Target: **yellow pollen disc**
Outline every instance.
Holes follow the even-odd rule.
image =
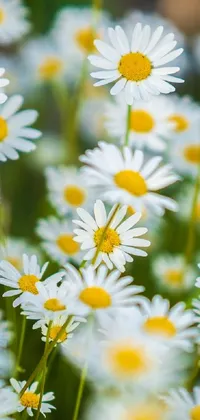
[[[108,292],[102,288],[96,286],[86,287],[83,291],[81,291],[79,298],[82,302],[89,306],[93,309],[100,309],[109,307],[112,303],[111,298]]]
[[[144,372],[148,370],[148,363],[146,355],[142,347],[135,347],[128,343],[129,344],[119,344],[109,349],[108,358],[109,365],[115,374],[121,376],[128,376],[137,375]]]
[[[39,67],[39,73],[41,78],[48,81],[49,80],[53,79],[55,77],[62,71],[63,67],[63,62],[59,58],[55,57],[52,56],[45,59],[41,65]]]
[[[0,8],[0,24],[2,24],[5,20],[5,13],[3,9],[4,8]]]
[[[57,325],[59,326],[54,325],[56,326],[51,327],[49,333],[49,337],[52,341],[53,340],[56,338],[62,327],[62,326]],[[61,335],[58,341],[61,342],[65,341],[67,338],[67,334],[65,330]]]
[[[148,112],[141,110],[133,110],[131,113],[130,128],[131,130],[136,132],[139,133],[148,133],[152,131],[155,125],[154,119],[152,117]]]
[[[63,234],[65,235],[61,235],[57,238],[56,242],[58,246],[65,254],[69,255],[73,255],[79,252],[80,248],[79,244],[74,241],[73,236],[72,234]]]
[[[150,60],[144,55],[138,52],[136,53],[129,53],[123,56],[120,61],[119,64],[118,69],[122,76],[131,81],[138,82],[147,79],[150,75],[152,71],[152,64]]]
[[[28,408],[28,407],[36,409],[38,408],[40,396],[41,395],[30,392],[25,392],[20,399],[20,402],[23,406]]]
[[[69,185],[65,188],[64,193],[64,197],[67,202],[71,205],[75,207],[81,206],[84,202],[86,198],[84,190],[80,188],[75,185]]]
[[[131,412],[126,415],[124,420],[162,420],[163,418],[163,411],[159,405],[157,404],[150,404],[152,403],[149,404],[141,405]]]
[[[104,232],[105,227],[102,227],[97,230],[94,235],[94,241],[97,247],[98,247],[101,242],[100,248],[101,253],[102,252],[109,253],[113,252],[114,248],[115,247],[120,245],[120,240],[119,236],[115,230],[110,228],[108,228],[104,236],[103,240],[102,242],[102,236]]]
[[[18,270],[20,270],[22,266],[22,262],[20,258],[14,257],[7,257],[6,260],[11,264]]]
[[[29,275],[24,275],[18,280],[18,284],[20,288],[23,292],[29,292],[35,295],[39,294],[38,293],[37,286],[36,288],[36,283],[40,281],[39,280],[35,275],[31,275],[31,274]]]
[[[170,269],[166,271],[164,276],[167,283],[168,283],[175,286],[181,286],[183,282],[184,279],[183,272],[182,270]]]
[[[139,172],[135,172],[131,170],[124,170],[115,174],[114,179],[115,184],[120,188],[121,188],[127,191],[132,195],[141,196],[147,193],[147,186],[145,180]]]
[[[200,201],[199,201],[196,206],[195,211],[195,218],[198,222],[200,219]]]
[[[7,137],[8,133],[8,126],[6,120],[2,117],[0,115],[0,142],[3,142],[6,137]]]
[[[80,48],[86,53],[91,53],[89,52],[95,51],[94,40],[98,38],[98,36],[95,32],[93,28],[89,27],[88,28],[84,28],[77,31],[75,35],[75,39]]]
[[[61,303],[63,302],[61,302],[56,298],[51,298],[47,300],[44,304],[44,308],[51,311],[55,312],[65,310],[66,308],[66,306]]]
[[[193,407],[190,412],[190,416],[191,420],[200,420],[200,405]]]
[[[164,316],[156,316],[150,318],[145,321],[144,326],[146,332],[155,334],[168,338],[170,338],[176,335],[176,328],[172,322],[171,323],[170,319]]]
[[[200,162],[200,145],[192,145],[184,148],[184,156],[187,161],[192,164],[199,164]]]
[[[174,131],[178,132],[182,132],[187,130],[189,126],[189,122],[185,117],[178,114],[174,114],[170,116],[168,120],[169,120],[169,122],[175,123]]]

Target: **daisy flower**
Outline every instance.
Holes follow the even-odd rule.
[[[71,166],[71,167],[60,166],[59,168],[48,167],[45,172],[46,176],[48,190],[49,194],[48,193],[49,199],[53,207],[57,210],[59,214],[64,215],[74,213],[79,206],[86,208],[91,207],[91,203],[93,199],[92,195],[85,183],[82,176],[76,167]]]
[[[116,211],[115,205],[107,216],[105,206],[101,200],[96,200],[94,207],[94,218],[87,212],[80,207],[77,212],[81,220],[76,220],[72,221],[80,228],[74,230],[75,235],[74,240],[82,244],[80,249],[89,250],[84,256],[84,260],[91,260],[94,258],[99,246],[99,253],[95,263],[95,267],[99,266],[103,261],[110,270],[115,266],[116,266],[118,270],[124,272],[126,262],[133,262],[131,255],[146,256],[148,253],[138,248],[143,247],[148,247],[151,243],[147,240],[138,238],[147,232],[147,228],[133,228],[141,218],[141,213],[137,213],[130,217],[124,220],[127,210],[127,206],[123,206]],[[104,230],[108,222],[111,220],[102,241],[102,235],[104,235]]]
[[[11,237],[7,237],[4,245],[0,245],[0,261],[5,260],[11,263],[16,269],[20,271],[23,270],[23,261],[22,256],[25,252],[29,257],[33,254],[40,256],[38,252],[32,245],[28,244],[24,238]]]
[[[13,417],[9,417],[11,416],[15,413],[17,412],[18,399],[17,398],[16,393],[14,393],[10,387],[6,387],[4,388],[0,388],[0,419],[3,420],[12,420]]]
[[[152,262],[152,270],[158,285],[161,289],[169,291],[171,293],[181,293],[190,289],[194,286],[196,277],[195,271],[191,265],[185,266],[185,261],[183,255],[179,255],[163,254],[155,258]]]
[[[27,21],[28,9],[23,6],[20,0],[0,0],[0,44],[4,45],[6,44],[10,44],[19,40],[23,36],[30,30],[30,23]]]
[[[141,149],[145,147],[149,148],[149,149],[162,151],[166,148],[166,144],[164,140],[165,137],[169,137],[173,124],[167,119],[169,115],[170,100],[162,96],[153,98],[150,102],[138,101],[132,105],[131,110],[129,133],[128,142],[130,145]],[[119,95],[114,103],[108,103],[106,108],[105,119],[105,126],[109,134],[120,139],[123,145],[126,132],[127,118],[127,107],[124,99],[124,95]]]
[[[102,187],[103,190],[100,196],[103,200],[113,203],[119,202],[132,207],[137,211],[141,211],[144,207],[161,216],[164,214],[164,210],[167,209],[174,211],[178,209],[176,202],[170,198],[163,196],[156,192],[176,182],[180,178],[172,172],[172,165],[166,165],[160,166],[163,157],[157,156],[151,158],[147,161],[144,161],[144,154],[141,150],[131,151],[129,147],[124,147],[122,151],[114,145],[99,142],[98,147],[93,150],[86,151],[85,155],[81,156],[80,160],[87,165],[83,169],[83,173],[88,184],[94,187]]]
[[[192,327],[195,322],[195,316],[192,310],[185,310],[185,303],[180,302],[170,309],[170,302],[157,294],[150,302],[148,299],[143,299],[141,312],[142,314],[142,329],[148,334],[164,341],[170,346],[180,348],[186,351],[191,351],[193,347],[194,341],[197,335],[197,328]]]
[[[169,408],[169,412],[171,416],[170,418],[178,420],[198,420],[200,413],[200,387],[194,387],[192,395],[184,388],[179,388],[178,390],[174,390],[170,391],[169,396],[164,399],[166,403]]]
[[[46,253],[53,259],[62,265],[71,259],[79,262],[83,259],[80,251],[80,247],[78,243],[74,241],[74,234],[69,222],[65,220],[60,220],[55,217],[50,217],[46,219],[39,220],[36,231],[42,240],[41,244]]]
[[[200,108],[198,104],[193,101],[193,99],[188,96],[181,97],[175,94],[170,96],[171,104],[168,114],[168,121],[172,123],[173,128],[172,133],[173,134],[172,139],[176,139],[180,137],[180,141],[184,133],[186,132],[192,127],[194,123],[198,121],[200,112]]]
[[[114,28],[108,28],[108,34],[111,45],[97,39],[94,44],[101,55],[93,55],[89,56],[89,61],[96,67],[100,67],[101,71],[90,73],[96,79],[100,79],[94,86],[99,86],[115,82],[110,92],[114,96],[124,90],[127,104],[132,105],[134,100],[149,100],[152,95],[165,94],[175,91],[174,86],[170,83],[183,83],[182,79],[172,76],[179,71],[179,67],[165,67],[165,65],[171,62],[183,52],[182,48],[174,50],[177,43],[174,39],[174,34],[170,33],[162,38],[163,26],[159,26],[155,31],[152,31],[149,25],[142,26],[141,23],[137,23],[129,40],[124,31],[119,25]]]
[[[6,348],[8,345],[12,337],[12,334],[10,330],[10,323],[8,321],[4,321],[3,318],[3,313],[0,309],[0,348]]]
[[[66,273],[65,281],[72,284],[72,285],[76,290],[77,298],[83,306],[83,307],[87,315],[88,314],[94,311],[97,318],[106,317],[109,315],[114,315],[115,311],[128,306],[132,306],[140,300],[138,293],[144,292],[144,287],[131,285],[134,279],[130,276],[120,278],[121,273],[116,269],[109,273],[107,267],[103,265],[100,266],[96,272],[93,266],[89,266],[86,268],[81,270],[81,272],[68,263],[65,267]]]
[[[29,416],[34,416],[34,411],[38,409],[40,397],[40,393],[37,393],[37,389],[39,384],[38,382],[34,382],[25,392],[22,396],[18,395],[18,402],[17,411],[21,413],[25,410]],[[51,413],[52,409],[56,409],[53,405],[49,403],[50,401],[54,400],[54,393],[52,392],[47,392],[49,393],[45,393],[42,397],[42,402],[40,410],[41,413],[45,418],[47,413]],[[19,395],[21,391],[26,383],[26,381],[17,381],[16,379],[12,378],[11,378],[10,382],[14,390]]]
[[[4,76],[5,70],[5,69],[1,67],[0,70],[0,104],[2,104],[6,101],[7,97],[5,94],[5,93],[2,92],[2,88],[3,88],[9,84],[9,80],[6,78],[2,78],[3,74]]]
[[[54,27],[52,32],[58,46],[61,50],[64,57],[72,61],[77,64],[83,61],[87,56],[91,52],[95,51],[94,42],[95,38],[99,38],[103,37],[105,29],[108,25],[108,18],[105,12],[101,12],[100,18],[94,30],[94,16],[92,8],[67,7],[62,9],[57,15],[54,23]],[[66,48],[66,38],[67,40],[68,48]]]
[[[23,103],[23,97],[19,95],[14,95],[8,99],[6,103],[0,107],[0,161],[4,162],[8,159],[15,160],[19,158],[19,154],[18,151],[29,152],[33,151],[36,147],[34,143],[29,140],[35,140],[41,136],[41,132],[35,129],[29,127],[29,125],[35,122],[38,115],[37,111],[33,110],[27,110],[19,111],[19,110]]]
[[[23,270],[19,271],[9,262],[3,259],[0,263],[0,283],[7,287],[11,288],[11,290],[7,291],[3,294],[3,297],[9,297],[11,296],[22,295],[14,300],[13,305],[15,307],[21,304],[26,295],[26,291],[31,295],[38,295],[39,291],[38,287],[42,278],[47,267],[48,263],[45,263],[41,269],[39,265],[35,254],[30,257],[23,253]],[[58,282],[62,279],[62,273],[56,273],[46,279],[44,283],[46,284],[51,281]]]
[[[53,320],[51,325],[49,329],[48,327],[48,323],[47,325],[45,324],[41,326],[42,335],[42,341],[46,342],[47,334],[48,334],[49,341],[53,341],[57,336],[67,319],[66,316],[59,316]],[[74,333],[74,330],[80,325],[80,321],[78,321],[73,317],[69,322],[62,334],[57,342],[58,343],[59,343],[64,347],[68,346],[68,340],[72,338]]]

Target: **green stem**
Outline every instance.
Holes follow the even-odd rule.
[[[115,208],[109,218],[106,225],[105,225],[100,241],[98,245],[94,256],[92,260],[92,264],[95,265],[97,259],[101,248],[101,246],[103,242],[108,229],[116,214],[119,209],[120,205],[121,204],[117,204]]]
[[[132,106],[130,105],[128,105],[127,110],[126,125],[126,129],[125,138],[124,145],[127,146],[128,146],[129,138],[130,123],[131,121],[131,114]]]
[[[38,420],[39,418],[42,403],[42,399],[43,397],[45,384],[47,369],[47,357],[44,361],[42,377],[41,383],[40,394],[39,402],[35,418],[35,420]],[[52,323],[52,321],[50,321],[48,327],[46,338],[45,348],[44,350],[44,354],[46,353],[49,343],[49,336]]]
[[[16,363],[15,378],[17,378],[20,371],[21,355],[22,357],[23,346],[25,337],[26,325],[26,317],[24,316],[23,315],[23,319],[21,327],[21,332],[19,345],[17,358]]]
[[[81,402],[83,394],[84,387],[86,379],[88,366],[87,362],[86,361],[82,370],[81,375],[78,392],[76,401],[74,413],[73,418],[73,420],[77,420],[79,412]]]
[[[190,263],[191,262],[195,239],[195,229],[194,229],[196,218],[196,210],[200,188],[200,165],[199,165],[195,184],[194,189],[194,196],[193,196],[191,212],[189,227],[188,232],[188,236],[186,248],[185,253],[185,261],[186,265]]]

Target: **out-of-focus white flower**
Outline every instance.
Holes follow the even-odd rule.
[[[0,350],[0,376],[1,380],[8,379],[12,373],[16,363],[15,358],[13,354],[10,350],[2,348]]]
[[[23,6],[21,0],[0,0],[0,44],[4,45],[5,44],[10,44],[17,41],[29,31],[30,27],[30,23],[27,21],[28,9]]]
[[[116,26],[115,29],[111,28],[108,29],[108,34],[111,45],[96,39],[94,44],[101,55],[93,55],[89,56],[90,63],[102,70],[91,73],[91,76],[99,80],[94,86],[100,86],[114,82],[114,85],[110,91],[111,95],[116,95],[124,90],[127,104],[132,105],[135,100],[149,100],[152,95],[165,94],[175,91],[174,86],[170,83],[183,83],[182,79],[170,75],[179,72],[179,67],[165,67],[166,64],[172,61],[183,52],[182,48],[174,50],[177,43],[174,39],[174,34],[170,33],[163,37],[163,26],[158,27],[153,32],[149,25],[142,26],[141,23],[137,23],[134,28],[131,37],[127,37],[121,26]]]
[[[76,290],[77,298],[83,306],[86,314],[95,313],[96,317],[101,320],[101,316],[105,319],[109,316],[115,316],[115,312],[125,307],[131,307],[140,300],[138,294],[145,290],[142,286],[135,286],[131,285],[134,279],[130,276],[120,278],[121,273],[117,270],[115,270],[109,273],[107,267],[103,265],[100,266],[96,272],[93,266],[89,266],[86,268],[81,270],[81,272],[71,265],[67,263],[66,268],[66,275],[65,280]]]
[[[142,256],[147,256],[146,252],[140,249],[142,247],[148,247],[151,243],[147,240],[142,238],[138,238],[147,232],[147,228],[133,228],[141,218],[141,213],[137,213],[126,219],[127,206],[123,206],[116,211],[116,207],[114,205],[113,207],[108,215],[107,215],[105,207],[101,200],[97,200],[94,206],[94,218],[87,212],[80,207],[77,212],[81,220],[76,220],[72,221],[80,228],[74,230],[75,235],[74,240],[82,244],[80,249],[87,250],[87,252],[84,256],[84,260],[93,260],[98,249],[99,252],[95,262],[95,267],[99,266],[101,262],[105,263],[109,269],[113,269],[113,265],[117,267],[118,270],[124,272],[126,262],[133,262],[131,255]],[[109,225],[104,234],[104,230],[109,222]]]
[[[40,256],[37,249],[33,246],[27,243],[25,239],[24,238],[12,237],[7,237],[4,245],[0,245],[0,261],[5,260],[11,263],[17,270],[21,271],[23,268],[23,261],[22,256],[25,252],[29,257],[34,254],[38,257],[40,257]]]
[[[92,208],[94,201],[93,193],[87,186],[82,176],[76,167],[69,167],[61,166],[57,168],[50,167],[46,169],[46,178],[47,182],[48,192],[49,199],[53,207],[57,210],[59,214],[64,215],[71,213],[75,214],[77,207]]]
[[[3,88],[9,84],[9,80],[6,78],[2,78],[2,77],[5,73],[5,69],[1,67],[0,70],[0,104],[3,104],[6,100],[7,99],[7,95],[6,94],[2,92],[2,88]]]
[[[64,143],[61,138],[57,134],[49,133],[45,133],[40,140],[37,145],[35,152],[27,158],[26,162],[31,166],[38,171],[39,169],[43,173],[47,166],[55,165],[59,165],[64,162],[64,158],[66,153],[66,149]]]
[[[170,100],[162,95],[147,102],[141,101],[134,102],[131,109],[130,124],[128,141],[130,146],[133,146],[140,149],[146,148],[154,150],[163,151],[166,147],[165,137],[166,138],[170,137],[171,130],[174,124],[169,121],[168,119],[170,111]],[[119,95],[116,99],[116,103],[107,103],[105,115],[105,126],[109,134],[120,139],[122,144],[124,143],[127,123],[127,107],[123,95]]]
[[[26,409],[28,415],[32,417],[34,415],[34,411],[32,410],[37,410],[39,406],[40,396],[40,395],[37,391],[38,386],[38,382],[34,382],[31,386],[27,388],[27,389],[21,397],[19,395],[18,400],[18,405],[17,410],[18,412],[22,412]],[[52,409],[56,409],[55,408],[52,404],[49,404],[50,401],[54,400],[54,394],[53,392],[49,392],[42,395],[42,402],[41,406],[40,411],[44,416],[45,418],[47,413],[51,413]],[[12,386],[17,394],[20,394],[21,391],[26,383],[26,381],[24,381],[20,382],[13,378],[12,377],[10,381]]]
[[[19,110],[23,103],[23,97],[20,95],[14,95],[7,100],[5,104],[1,106],[0,111],[0,161],[4,162],[8,159],[15,160],[19,158],[19,154],[18,151],[22,151],[27,153],[33,151],[36,147],[32,141],[40,137],[41,136],[41,132],[33,128],[29,127],[29,125],[35,122],[38,115],[37,111],[33,110],[27,110],[19,111]]]
[[[51,258],[58,262],[62,265],[66,263],[70,259],[80,262],[82,258],[83,253],[80,252],[80,247],[78,243],[73,240],[74,236],[73,229],[69,221],[65,220],[60,220],[54,217],[50,217],[46,219],[39,220],[36,231],[42,240],[42,244],[41,244],[43,248]]]
[[[0,419],[3,420],[12,420],[12,415],[17,412],[18,400],[18,399],[15,392],[9,387],[1,388],[0,386]]]
[[[45,343],[46,342],[47,334],[48,336],[49,341],[53,341],[57,336],[61,330],[62,326],[64,325],[67,320],[67,316],[59,316],[53,320],[50,327],[49,327],[48,323],[41,326],[42,334],[42,339]],[[74,333],[74,331],[80,324],[80,322],[76,320],[76,318],[72,317],[64,330],[61,335],[57,342],[59,345],[59,343],[64,347],[68,346],[68,340],[72,338]]]
[[[184,186],[182,190],[177,198],[177,200],[179,204],[179,211],[177,215],[177,217],[184,221],[189,221],[191,215],[193,198],[194,196],[194,186],[192,183]],[[195,209],[195,217],[196,227],[200,227],[200,191],[198,194],[197,201]]]
[[[178,255],[164,254],[154,258],[152,262],[152,267],[153,273],[160,288],[164,290],[168,290],[171,294],[175,292],[180,293],[184,292],[194,286],[196,277],[194,268],[189,265],[185,266],[185,261],[183,255]]]
[[[106,138],[106,131],[104,125],[105,119],[106,119],[105,115],[105,111],[106,97],[101,96],[92,98],[89,98],[84,101],[83,104],[80,115],[80,131],[82,136],[87,138],[92,144],[96,144],[96,142],[102,138]]]
[[[85,177],[85,181],[91,186],[96,187],[100,187],[104,190],[100,194],[100,198],[111,203],[118,202],[132,207],[137,211],[142,211],[144,207],[147,208],[161,216],[164,214],[164,210],[168,209],[173,211],[177,211],[177,205],[175,201],[156,192],[176,182],[179,178],[172,170],[172,165],[166,165],[160,166],[163,157],[156,156],[146,161],[144,153],[140,150],[132,151],[129,147],[124,147],[122,151],[114,145],[107,144],[103,142],[99,142],[98,147],[93,150],[87,150],[85,155],[81,156],[80,160],[87,165],[83,169],[83,173]]]
[[[3,313],[0,309],[0,348],[4,348],[7,347],[11,339],[12,335],[12,333],[10,329],[10,323],[7,321],[3,320]]]
[[[9,80],[9,83],[3,91],[10,96],[11,95],[20,93],[23,94],[24,91],[26,91],[26,84],[24,79],[26,78],[23,71],[19,57],[13,54],[11,55],[0,54],[0,58],[1,66],[4,67],[5,71],[4,76],[5,77]]]
[[[170,96],[171,105],[168,111],[168,121],[172,123],[172,128],[173,128],[171,136],[172,149],[175,141],[180,138],[180,142],[182,140],[182,136],[193,127],[193,126],[200,118],[200,108],[198,104],[194,102],[192,98],[188,96],[181,97],[175,94]]]
[[[48,262],[44,264],[42,268],[39,266],[36,255],[29,256],[23,253],[23,268],[21,272],[16,269],[14,265],[7,261],[3,259],[0,263],[0,283],[7,287],[11,288],[11,290],[7,291],[3,294],[3,297],[8,297],[12,296],[21,295],[13,301],[13,306],[16,307],[22,303],[27,291],[31,295],[38,295],[39,291],[38,286],[42,277],[43,276],[48,264]],[[62,273],[57,273],[45,279],[44,284],[52,281],[56,283],[60,281],[62,277]]]
[[[164,399],[168,407],[169,411],[170,419],[175,420],[198,420],[200,413],[200,388],[196,386],[193,390],[193,394],[189,393],[185,388],[179,388],[178,390],[174,390],[170,391],[169,396]]]

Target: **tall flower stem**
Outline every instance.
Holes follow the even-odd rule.
[[[86,361],[82,370],[81,375],[78,392],[76,402],[73,418],[73,420],[77,420],[79,412],[81,402],[83,394],[84,387],[87,374],[88,365],[87,361]]]
[[[21,327],[21,331],[19,344],[17,357],[16,364],[15,374],[15,378],[17,378],[20,371],[21,355],[22,357],[23,346],[25,337],[26,327],[26,318],[24,315],[23,318]]]
[[[198,196],[200,191],[200,166],[199,164],[194,189],[194,193],[192,203],[191,213],[189,225],[187,243],[185,253],[185,263],[188,264],[191,262],[195,239],[195,229],[196,209],[198,200]]]
[[[119,210],[120,204],[117,204],[115,207],[115,208],[109,218],[106,225],[105,225],[100,241],[98,245],[94,256],[92,260],[92,264],[95,265],[97,259],[101,248],[101,246],[103,242],[106,235],[107,231],[115,216],[118,210]]]
[[[124,146],[128,146],[129,138],[130,125],[131,119],[131,114],[132,106],[130,105],[128,105],[127,110],[126,125],[126,130],[125,135]]]
[[[69,316],[65,323],[63,325],[55,338],[48,346],[46,350],[42,356],[39,362],[34,370],[28,379],[26,383],[22,389],[20,393],[20,399],[25,392],[26,392],[27,388],[31,385],[35,378],[37,374],[39,374],[43,368],[44,364],[47,360],[57,342],[62,335],[73,316]]]

